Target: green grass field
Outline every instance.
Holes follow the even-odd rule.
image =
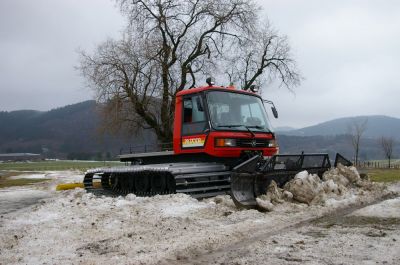
[[[75,161],[61,160],[59,161],[51,161],[29,162],[12,162],[0,163],[0,170],[9,171],[46,171],[69,170],[79,170],[84,171],[90,168],[103,167],[116,166],[120,166],[125,164],[120,162],[114,161],[108,161],[104,162],[100,161],[93,162],[89,161]]]
[[[18,171],[30,172],[35,173],[43,171],[76,170],[84,171],[90,168],[116,166],[122,166],[126,164],[119,162],[105,162],[97,161],[99,162],[83,161],[68,161],[52,161],[30,162],[20,162],[0,163],[0,188],[16,186],[30,185],[39,182],[47,181],[44,179],[11,179],[8,177],[22,174]],[[365,173],[367,173],[372,181],[379,182],[389,182],[400,181],[400,169],[364,169]]]
[[[103,162],[99,161],[94,162],[90,161],[71,161],[65,160],[63,161],[51,161],[29,162],[12,162],[0,163],[0,188],[4,188],[14,186],[19,186],[30,185],[41,182],[47,181],[47,179],[24,179],[26,178],[14,179],[10,178],[10,177],[28,173],[34,174],[39,172],[48,171],[76,170],[85,171],[90,168],[102,167],[117,166],[122,166],[126,164],[119,162]]]
[[[8,171],[0,171],[0,188],[3,188],[15,186],[21,186],[35,184],[35,183],[47,181],[49,179],[29,179],[25,178],[15,179],[9,177],[30,173],[34,174],[38,172],[28,172]]]
[[[372,181],[379,182],[391,182],[400,181],[400,169],[369,169],[365,171],[369,176]]]
[[[0,176],[0,188],[4,188],[8,187],[17,186],[31,185],[37,183],[46,181],[49,179],[24,179],[26,178],[17,179],[1,178]]]

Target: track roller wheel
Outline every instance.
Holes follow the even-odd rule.
[[[157,194],[162,194],[162,192],[164,192],[167,186],[166,179],[166,175],[164,174],[152,174],[151,179],[151,191]]]
[[[110,179],[111,187],[111,188],[115,193],[120,194],[121,192],[121,188],[120,177],[119,179],[120,175],[120,174],[115,173],[113,174],[112,174]]]
[[[128,177],[128,188],[130,193],[134,193],[135,191],[135,176],[132,174],[126,177]]]
[[[149,173],[145,174],[142,174],[135,177],[134,182],[134,183],[136,190],[137,195],[139,195],[146,196],[151,186]]]
[[[167,189],[167,193],[170,194],[176,193],[176,182],[174,176],[170,174],[166,174],[165,177]]]
[[[129,192],[129,180],[127,174],[120,174],[119,177],[119,181],[121,185],[122,196],[123,195],[127,195]]]
[[[93,187],[93,175],[95,174],[91,173],[87,173],[84,177],[84,181],[83,181],[85,189],[92,189]]]
[[[101,178],[101,184],[103,189],[109,189],[110,187],[110,174],[108,173],[104,173]]]

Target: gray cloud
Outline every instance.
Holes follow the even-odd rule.
[[[400,3],[395,1],[281,1],[263,0],[262,4],[272,23],[281,33],[288,35],[300,68],[305,78],[301,86],[297,88],[295,96],[283,89],[277,89],[276,85],[265,88],[264,95],[276,101],[282,118],[273,122],[276,126],[287,125],[301,127],[336,118],[346,116],[382,114],[400,118],[400,111],[397,100],[399,96],[400,81],[397,72],[400,67],[400,54],[398,48],[400,44],[400,15]]]
[[[354,1],[284,0],[280,1],[266,0],[258,0],[263,7],[262,16],[268,16],[271,22],[280,33],[288,35],[294,55],[305,78],[301,86],[296,89],[295,95],[275,84],[265,87],[263,93],[265,97],[274,100],[280,112],[280,119],[272,121],[275,126],[289,125],[299,127],[309,125],[344,116],[375,114],[381,114],[400,117],[400,109],[398,105],[400,82],[397,71],[400,67],[399,49],[400,45],[400,1]],[[78,63],[77,49],[92,50],[108,37],[119,37],[124,21],[112,0],[58,0],[5,0],[0,2],[0,110],[31,109],[44,110],[92,98],[92,92],[86,88],[84,80],[74,68]]]
[[[77,48],[91,50],[100,42],[109,37],[117,37],[122,27],[123,21],[117,9],[111,1],[107,0],[63,1],[41,0],[30,1],[26,0],[6,0],[0,2],[0,110],[31,109],[45,110],[67,104],[78,102],[92,97],[91,91],[85,87],[83,80],[74,68],[78,63]]]

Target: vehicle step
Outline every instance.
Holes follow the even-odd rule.
[[[192,188],[186,189],[176,190],[176,192],[190,193],[192,192],[205,191],[220,190],[225,189],[229,189],[230,187],[230,185],[222,185],[220,186],[214,186],[206,187]]]
[[[222,171],[220,172],[208,172],[202,173],[184,174],[180,174],[175,176],[175,179],[183,179],[194,178],[209,177],[218,176],[229,175],[230,177],[231,173],[230,171]]]
[[[185,181],[187,182],[176,183],[176,186],[190,186],[200,184],[214,183],[223,182],[230,182],[230,178],[225,179],[213,180],[197,181],[189,182]]]

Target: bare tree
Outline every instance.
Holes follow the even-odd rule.
[[[101,44],[93,54],[81,53],[80,69],[92,88],[96,91],[96,99],[107,106],[106,116],[110,127],[117,129],[123,127],[133,130],[143,128],[152,128],[160,141],[171,141],[175,98],[176,92],[195,86],[197,80],[213,73],[226,76],[229,81],[237,83],[244,88],[248,88],[253,84],[260,84],[269,79],[278,78],[289,90],[300,83],[301,78],[292,57],[286,37],[280,35],[266,22],[261,22],[258,13],[259,8],[253,0],[117,0],[123,14],[127,17],[129,22],[120,40],[109,40]]]
[[[392,156],[394,143],[394,139],[391,137],[381,137],[380,139],[380,143],[385,155],[385,156],[388,160],[388,166],[390,169],[391,165],[390,166]]]
[[[359,164],[358,163],[359,153],[360,147],[360,143],[362,136],[367,128],[368,119],[366,118],[363,120],[358,120],[354,119],[348,126],[348,133],[350,136],[351,142],[355,153],[354,157],[355,165]]]

